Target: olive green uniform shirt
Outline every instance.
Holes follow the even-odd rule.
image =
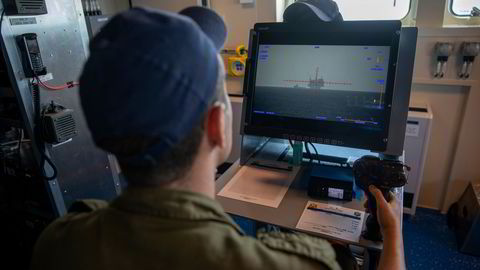
[[[201,194],[184,191],[148,188],[129,188],[109,205],[100,201],[88,201],[88,205],[96,210],[86,213],[71,213],[57,220],[47,227],[37,242],[32,260],[32,269],[104,270],[109,269],[121,270],[126,269],[262,269],[341,269],[335,259],[335,252],[327,241],[302,234],[266,233],[258,235],[258,239],[247,236],[224,211],[218,202]]]

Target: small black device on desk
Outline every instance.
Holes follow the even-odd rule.
[[[310,197],[326,199],[335,199],[351,201],[353,197],[353,188],[354,178],[352,168],[348,167],[344,167],[323,165],[316,165],[312,167],[310,178],[308,185],[308,194]]]

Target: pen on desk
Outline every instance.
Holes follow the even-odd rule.
[[[351,218],[357,220],[361,220],[361,217],[359,216],[351,215],[327,210],[314,207],[310,206],[306,208],[309,210],[316,211],[339,216]]]

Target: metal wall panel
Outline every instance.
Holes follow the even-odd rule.
[[[25,33],[32,32],[37,33],[40,48],[44,64],[54,78],[46,83],[56,85],[70,81],[77,81],[88,53],[88,36],[80,0],[47,0],[48,14],[39,16],[5,17],[2,26],[2,35],[11,70],[10,74],[19,102],[29,137],[33,138],[33,111],[31,90],[28,79],[24,76],[19,52],[15,42],[15,36]],[[59,215],[64,214],[66,210],[75,199],[88,198],[113,199],[120,191],[120,187],[117,175],[112,172],[112,166],[106,153],[96,148],[89,133],[78,98],[78,87],[58,91],[52,91],[41,88],[41,100],[42,104],[48,103],[52,100],[66,107],[74,110],[78,134],[72,141],[58,146],[48,147],[48,151],[57,167],[58,171],[58,178],[47,183]],[[30,24],[15,25],[15,21],[19,18],[29,18]],[[39,161],[38,151],[36,156]],[[48,172],[49,166],[45,165]]]

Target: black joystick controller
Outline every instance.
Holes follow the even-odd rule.
[[[364,156],[354,162],[353,167],[353,172],[355,179],[355,184],[363,190],[364,190],[368,198],[368,208],[371,214],[367,219],[366,224],[366,230],[363,234],[363,238],[374,241],[382,241],[382,237],[377,219],[377,210],[375,198],[370,192],[368,188],[372,184],[380,190],[387,201],[391,201],[390,192],[393,188],[404,186],[407,182],[405,170],[410,170],[410,168],[397,160],[383,160],[374,156]]]

